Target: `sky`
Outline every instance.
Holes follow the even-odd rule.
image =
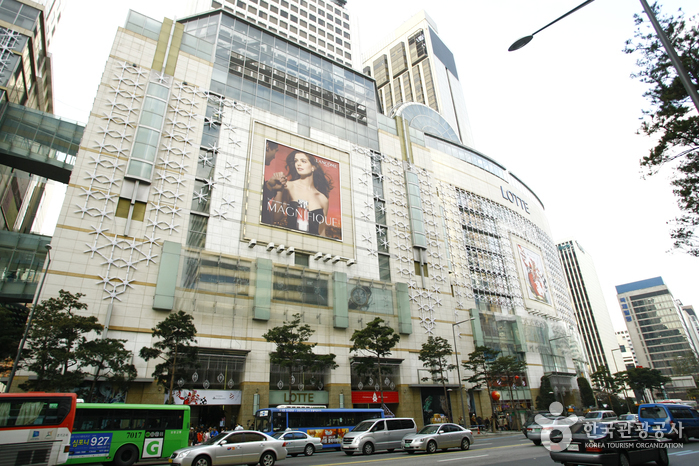
[[[593,259],[616,331],[625,328],[616,299],[615,286],[661,275],[676,299],[699,307],[699,290],[696,277],[699,260],[672,249],[669,221],[680,214],[670,183],[674,174],[669,166],[650,178],[644,176],[638,163],[654,144],[654,139],[638,134],[643,110],[650,107],[643,96],[646,86],[629,76],[637,70],[636,57],[623,54],[624,42],[634,36],[634,14],[644,14],[639,0],[597,0],[538,34],[530,44],[515,53],[506,51],[515,40],[534,32],[576,6],[583,0],[422,0],[349,0],[347,5],[358,26],[361,50],[367,49],[424,8],[437,25],[439,35],[453,53],[464,92],[476,149],[502,164],[523,181],[542,199],[555,243],[573,237]],[[67,3],[49,50],[53,55],[55,114],[84,124],[88,118],[117,28],[124,25],[129,8],[156,19],[183,17],[187,0],[63,0]],[[675,14],[682,7],[688,17],[699,13],[699,1],[661,0],[662,12]]]

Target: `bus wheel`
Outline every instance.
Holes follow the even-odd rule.
[[[123,445],[116,453],[114,459],[112,463],[115,466],[130,466],[134,464],[139,458],[138,449],[133,445]]]

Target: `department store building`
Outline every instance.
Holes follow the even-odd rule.
[[[195,419],[205,423],[221,417],[246,425],[256,408],[294,403],[340,407],[377,407],[378,380],[354,371],[351,335],[379,316],[402,337],[386,363],[394,370],[384,381],[386,406],[393,414],[427,422],[434,413],[461,413],[459,390],[462,386],[467,411],[489,416],[488,392],[459,382],[456,371],[448,373],[451,400],[444,400],[442,384],[432,383],[417,354],[429,336],[440,336],[455,344],[459,363],[480,344],[525,359],[528,371],[511,391],[502,385],[499,409],[530,409],[542,375],[549,374],[559,400],[573,404],[584,362],[570,299],[543,205],[534,192],[497,161],[462,144],[452,126],[434,110],[417,102],[406,102],[383,116],[373,78],[220,8],[178,20],[156,20],[131,11],[123,28],[118,29],[86,128],[53,240],[52,260],[42,299],[65,290],[84,293],[89,313],[98,317],[109,337],[127,340],[140,376],[125,387],[105,387],[101,394],[135,403],[163,402],[167,394],[151,377],[156,361],[147,362],[137,356],[141,347],[153,345],[151,329],[171,313],[182,310],[193,315],[200,349],[199,365],[177,381],[176,400],[193,403]],[[275,347],[261,336],[297,315],[312,328],[317,354],[335,353],[339,368],[321,373],[299,370],[290,378],[268,360]],[[291,183],[300,170],[299,156],[312,166],[315,191],[305,200],[293,188],[281,193],[268,187],[283,176]],[[431,396],[431,412],[422,411]]]

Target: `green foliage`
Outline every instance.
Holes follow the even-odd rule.
[[[84,364],[92,367],[94,376],[88,396],[87,402],[92,402],[93,395],[95,391],[95,387],[98,380],[105,379],[114,384],[121,384],[133,380],[137,375],[136,367],[133,364],[125,362],[131,360],[132,352],[125,349],[124,344],[127,340],[107,338],[103,339],[97,339],[85,342],[79,350],[80,354]]]
[[[360,330],[355,330],[349,341],[354,342],[350,351],[357,354],[363,351],[372,355],[375,371],[378,375],[379,389],[381,393],[381,402],[383,406],[383,375],[390,373],[387,367],[381,365],[381,359],[387,357],[395,346],[400,340],[400,335],[397,334],[394,329],[386,325],[383,319],[377,317]],[[372,365],[366,357],[359,356],[362,366],[358,371],[370,371]]]
[[[588,380],[584,377],[578,377],[577,380],[583,406],[586,407],[591,407],[596,405],[595,397],[592,389]]]
[[[19,386],[24,390],[54,392],[69,392],[82,384],[86,374],[82,371],[87,365],[86,356],[90,354],[86,334],[93,332],[99,335],[103,327],[94,316],[81,316],[76,312],[86,310],[88,305],[79,301],[85,295],[78,293],[74,295],[61,289],[58,298],[48,298],[36,306],[31,327],[23,354],[23,363],[26,368],[36,374],[37,378],[29,380]]]
[[[658,369],[641,368],[637,367],[626,370],[626,375],[627,383],[630,388],[636,391],[644,392],[645,389],[653,390],[654,389],[660,389],[662,385],[669,382],[670,378],[663,375]]]
[[[425,367],[429,371],[431,378],[435,383],[439,383],[443,385],[448,382],[448,378],[445,372],[454,370],[457,365],[449,363],[449,359],[453,356],[453,351],[451,346],[447,340],[441,337],[437,337],[429,336],[427,342],[424,342],[419,353],[419,360],[423,362]],[[422,381],[428,381],[430,378],[423,378]]]
[[[462,380],[473,384],[473,388],[477,389],[485,385],[489,395],[490,391],[489,381],[491,377],[491,367],[500,351],[484,346],[477,346],[473,352],[468,355],[469,359],[462,362],[462,367],[467,371],[473,373]]]
[[[675,248],[684,250],[691,255],[699,257],[699,242],[694,234],[699,221],[699,120],[692,102],[666,52],[649,22],[644,16],[634,15],[637,28],[633,39],[627,40],[624,52],[638,56],[637,64],[640,70],[634,77],[650,86],[644,95],[650,103],[650,109],[642,111],[645,117],[639,131],[658,140],[657,144],[641,161],[641,166],[649,176],[657,173],[662,166],[671,163],[676,173],[672,182],[679,206],[684,214],[674,220],[674,228],[671,234]],[[699,30],[696,16],[686,20],[680,9],[677,17],[660,15],[657,3],[652,6],[667,36],[673,45],[695,88],[699,80]]]
[[[539,394],[536,398],[536,403],[537,409],[542,410],[549,410],[550,404],[557,401],[555,394],[551,385],[550,380],[548,376],[542,376],[540,380],[540,389]]]
[[[457,366],[448,362],[453,355],[452,347],[447,340],[441,337],[437,337],[429,336],[427,342],[423,343],[419,355],[419,359],[428,370],[434,383],[442,384],[444,393],[444,400],[449,399],[446,387],[448,380],[448,376],[444,373],[447,371],[453,371]],[[430,379],[426,377],[421,381],[427,381]],[[451,418],[451,412],[449,417]]]
[[[168,404],[174,404],[173,395],[174,383],[176,379],[185,375],[188,368],[198,366],[198,348],[195,344],[196,328],[193,323],[193,317],[181,310],[171,314],[152,329],[152,337],[161,339],[151,347],[145,347],[141,348],[139,356],[147,361],[154,359],[160,359],[152,375],[158,383],[168,388],[169,392]]]
[[[22,338],[28,313],[27,308],[22,305],[12,304],[0,305],[0,326],[3,330],[0,334],[0,374],[11,369],[20,342]]]
[[[282,326],[273,328],[262,335],[267,341],[276,344],[276,350],[270,353],[270,362],[286,369],[290,380],[292,372],[295,367],[302,367],[321,372],[327,368],[333,369],[339,366],[335,362],[336,354],[318,355],[312,351],[318,345],[314,343],[307,343],[314,332],[308,324],[301,325],[301,315],[297,313],[290,322],[285,322]],[[291,400],[292,387],[289,383],[289,400]]]
[[[607,394],[616,394],[623,390],[624,385],[623,383],[624,379],[623,376],[612,375],[606,365],[600,365],[597,369],[591,376],[594,387],[598,390]]]

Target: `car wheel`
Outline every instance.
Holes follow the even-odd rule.
[[[197,456],[192,463],[192,466],[211,466],[211,462],[209,458],[205,456]]]
[[[119,448],[114,457],[112,464],[115,466],[130,466],[134,464],[139,458],[138,449],[133,445],[125,445]]]
[[[669,464],[669,459],[667,451],[667,449],[663,448],[661,448],[658,453],[658,458],[655,463],[659,466],[668,466]]]
[[[315,449],[313,445],[309,444],[305,447],[304,451],[304,455],[307,456],[311,456],[315,453]]]
[[[683,430],[681,437],[681,441],[682,443],[686,443],[689,442],[689,437],[686,430]]]
[[[435,453],[437,449],[437,445],[436,442],[432,441],[431,441],[427,444],[426,451],[426,452],[430,454]]]
[[[273,466],[275,463],[276,458],[275,457],[271,452],[266,452],[262,454],[262,455],[259,462],[260,466]]]
[[[345,451],[345,454],[348,456],[352,456],[354,452],[350,451]]]
[[[540,441],[542,440],[532,440],[534,444],[534,445],[539,446],[540,446],[542,442]]]
[[[362,450],[363,454],[368,456],[369,455],[373,454],[374,450],[374,446],[371,442],[367,442],[363,447]]]
[[[630,466],[630,463],[628,457],[623,453],[619,455],[619,460],[618,462],[619,466]]]
[[[463,438],[461,442],[461,450],[469,450],[470,446],[470,440],[469,442],[468,438]]]

